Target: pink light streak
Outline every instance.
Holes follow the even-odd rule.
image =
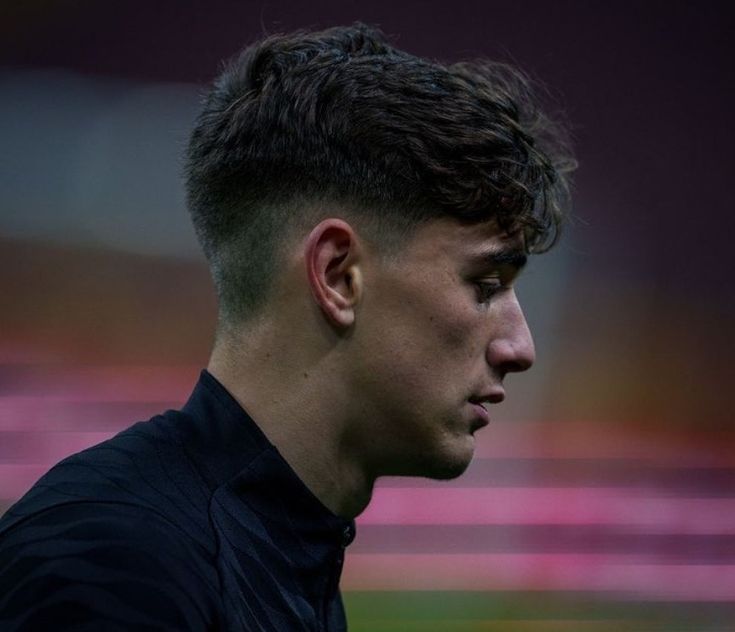
[[[735,434],[728,440],[713,441],[695,437],[675,437],[670,440],[660,436],[652,437],[643,435],[627,427],[612,423],[574,421],[559,423],[536,421],[526,421],[520,423],[494,422],[476,434],[475,457],[486,458],[498,457],[533,458],[564,458],[639,459],[651,464],[668,464],[680,467],[722,467],[735,466],[735,452],[732,448],[735,443]]]
[[[168,408],[176,408],[181,406],[183,399],[150,401],[145,399],[116,401],[100,399],[93,395],[85,397],[56,395],[47,397],[31,396],[0,396],[0,432],[33,432],[41,435],[48,432],[59,431],[68,432],[114,428],[121,430],[137,421],[146,419]]]
[[[735,565],[687,565],[639,563],[634,556],[563,554],[356,554],[347,556],[342,581],[343,590],[446,590],[469,591],[585,591],[599,593],[615,593],[614,598],[691,601],[735,601]]]
[[[49,470],[49,465],[28,464],[14,465],[0,464],[0,500],[15,500],[27,492],[36,481]]]
[[[97,431],[87,432],[71,431],[35,432],[0,432],[0,465],[4,460],[8,465],[19,464],[36,464],[47,468],[68,456],[110,438],[116,433],[112,431]],[[4,442],[13,447],[14,452],[9,459]]]
[[[735,498],[682,498],[657,495],[655,490],[648,492],[638,489],[620,488],[513,488],[377,488],[368,509],[357,519],[359,524],[427,525],[434,524],[455,525],[459,524],[590,525],[615,525],[625,527],[635,527],[648,533],[735,534]]]
[[[31,367],[18,366],[16,370],[15,389],[5,387],[2,397],[59,398],[63,401],[86,401],[127,402],[180,400],[187,397],[196,382],[201,366],[99,366],[38,365]]]

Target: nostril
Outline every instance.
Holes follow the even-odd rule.
[[[507,362],[506,372],[522,372],[530,369],[533,364],[533,359],[524,357],[522,358],[518,358]]]

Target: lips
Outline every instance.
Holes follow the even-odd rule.
[[[505,398],[505,393],[502,387],[491,390],[489,390],[481,394],[470,397],[469,401],[474,404],[496,404],[502,402]]]
[[[478,423],[473,425],[473,430],[482,427],[486,426],[490,422],[490,418],[489,413],[487,409],[487,404],[472,402],[470,402],[475,413],[476,418]]]
[[[500,389],[489,390],[482,394],[470,398],[469,401],[474,411],[477,424],[472,430],[483,427],[490,422],[490,416],[488,411],[488,407],[493,404],[502,402],[505,396],[504,390]]]

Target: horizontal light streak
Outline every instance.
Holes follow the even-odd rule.
[[[638,459],[534,459],[497,457],[493,458],[476,458],[463,475],[450,481],[433,481],[429,479],[392,477],[381,478],[378,482],[378,487],[426,487],[441,488],[464,487],[616,487],[657,489],[660,494],[671,493],[693,497],[735,497],[735,467],[701,467],[654,464]]]
[[[715,438],[689,433],[673,433],[669,436],[645,434],[622,424],[587,421],[548,422],[543,421],[507,422],[497,421],[475,433],[476,441],[475,458],[513,457],[524,458],[637,459],[652,464],[670,464],[685,467],[722,467],[735,466],[735,452],[731,449],[735,442],[735,432],[731,431]]]
[[[114,431],[85,431],[19,432],[9,432],[0,430],[0,466],[24,464],[41,465],[47,464],[49,468],[57,462],[66,457],[103,441],[114,435]]]
[[[414,554],[437,553],[554,553],[634,555],[642,562],[688,564],[735,564],[735,535],[696,535],[676,533],[646,533],[644,529],[633,530],[628,526],[619,527],[604,525],[556,525],[552,524],[532,525],[509,524],[504,525],[379,525],[361,524],[356,538],[348,550],[352,553],[395,553]]]
[[[48,465],[28,464],[0,464],[0,500],[13,502],[28,491],[34,483],[50,469]]]
[[[173,400],[149,399],[141,398],[137,400],[118,400],[100,399],[91,393],[86,397],[57,395],[53,396],[0,396],[0,431],[27,431],[40,433],[56,431],[84,431],[119,430],[171,408],[179,408],[183,402],[183,398]]]
[[[571,591],[615,594],[616,599],[637,599],[691,601],[735,601],[735,565],[685,565],[641,563],[635,556],[618,556],[587,554],[352,554],[348,552],[341,582],[342,590],[438,590],[461,591]]]
[[[450,481],[436,481],[421,478],[389,477],[379,479],[378,487],[460,488],[479,487],[619,487],[657,490],[658,495],[671,494],[694,497],[735,497],[735,468],[701,468],[651,464],[646,461],[630,459],[524,459],[494,458],[476,459],[462,476]],[[59,402],[40,409],[29,402],[14,410],[10,407],[3,408],[0,400],[0,463],[52,463],[102,440],[131,424],[131,420],[145,419],[175,405],[171,402],[121,403],[78,403],[65,405]],[[104,423],[103,427],[95,428],[95,423]]]
[[[37,430],[110,428],[106,415],[116,415],[115,427],[121,429],[139,420],[170,408],[179,408],[186,400],[196,381],[199,368],[165,369],[160,376],[158,367],[123,367],[121,375],[116,375],[117,367],[107,367],[94,378],[97,367],[90,367],[84,381],[79,375],[69,381],[55,380],[46,385],[37,383],[29,384],[15,374],[0,389],[0,430]],[[644,462],[650,466],[699,467],[735,467],[735,454],[729,447],[733,442],[722,441],[717,449],[707,445],[671,445],[663,441],[652,442],[620,435],[620,431],[607,426],[592,424],[549,424],[541,422],[496,423],[478,433],[478,442],[475,459],[511,458],[518,459],[630,459]]]
[[[185,399],[191,391],[203,367],[191,365],[179,366],[125,365],[21,365],[0,365],[0,376],[8,376],[0,381],[0,397],[14,396],[39,397],[60,397],[67,400],[84,401],[153,401]]]
[[[732,500],[708,499],[683,499],[625,494],[620,490],[585,489],[481,488],[442,490],[393,488],[377,490],[372,503],[358,519],[358,545],[360,541],[360,527],[387,526],[396,528],[456,526],[471,527],[491,526],[517,530],[508,543],[520,549],[528,545],[528,531],[521,531],[522,527],[547,528],[605,528],[618,540],[638,535],[726,536],[735,534],[735,514]],[[7,464],[0,464],[0,500],[14,501],[27,491],[51,466],[44,464]],[[92,444],[105,437],[101,434],[87,437]],[[482,538],[490,540],[495,532],[487,532]],[[503,533],[503,538],[507,540],[513,533]]]
[[[563,422],[529,421],[518,423],[496,421],[476,434],[477,442],[476,457],[555,458],[628,458],[645,460],[649,463],[674,464],[681,466],[720,467],[735,466],[735,453],[729,448],[735,441],[735,432],[716,438],[678,432],[668,436],[652,436],[625,424],[578,420]],[[0,363],[0,428],[4,428],[4,418],[23,414],[23,408],[53,406],[80,403],[138,403],[170,401],[180,406],[188,396],[202,367],[197,365],[84,365],[58,363],[32,363]],[[498,416],[502,419],[502,405],[498,410]]]
[[[440,621],[429,621],[421,617],[417,612],[416,620],[402,619],[379,619],[355,620],[348,615],[350,623],[350,630],[356,632],[448,632],[578,632],[638,632],[651,629],[651,622],[631,619],[600,619],[594,620],[572,619],[552,619],[548,620],[530,619],[497,619],[489,620],[467,619],[444,619]],[[659,625],[655,629],[661,632],[667,629]]]
[[[657,495],[657,491],[620,488],[510,488],[458,488],[440,489],[418,488],[387,488],[377,489],[369,506],[358,519],[358,524],[396,524],[405,525],[436,524],[500,524],[615,525],[627,527],[633,525],[648,532],[703,534],[735,534],[735,499],[707,498],[680,498]]]

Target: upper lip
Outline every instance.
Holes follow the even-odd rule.
[[[489,390],[481,394],[471,396],[469,401],[472,403],[481,404],[496,404],[502,402],[505,397],[505,391],[502,388],[496,389]]]

